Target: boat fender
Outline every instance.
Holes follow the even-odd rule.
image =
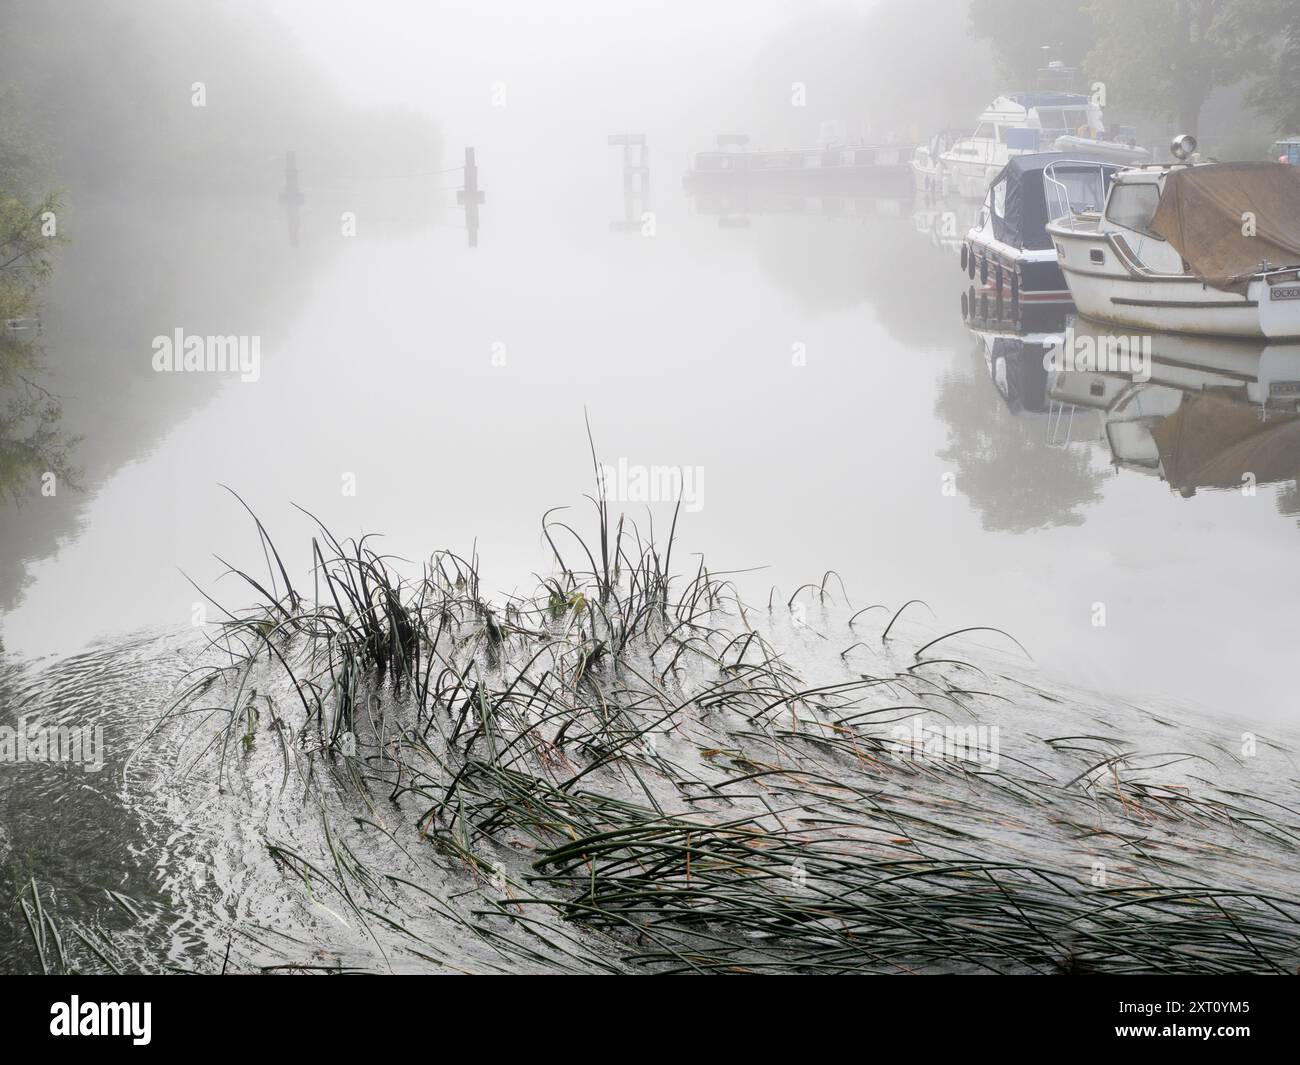
[[[967,270],[968,256],[968,247],[965,242],[962,243],[960,254],[960,260],[961,268],[963,271]]]

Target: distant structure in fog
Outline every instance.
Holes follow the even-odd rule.
[[[642,229],[643,215],[651,210],[647,138],[643,133],[610,134],[606,142],[611,146],[623,147],[624,218],[610,222],[611,231],[630,231]]]
[[[478,187],[478,172],[474,147],[466,147],[465,152],[464,177],[464,187],[457,191],[457,203],[465,208],[469,248],[476,248],[479,223],[479,206],[485,202],[485,193]]]
[[[299,185],[299,174],[296,162],[296,152],[288,149],[285,156],[285,168],[284,187],[279,198],[285,208],[289,229],[290,246],[296,248],[299,242],[300,208],[304,198]]]

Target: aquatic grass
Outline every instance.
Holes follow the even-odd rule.
[[[540,527],[554,564],[531,594],[484,600],[475,556],[436,551],[411,578],[363,539],[340,540],[313,516],[311,596],[299,591],[260,520],[253,516],[269,572],[265,581],[231,568],[261,604],[226,616],[209,646],[210,667],[188,678],[153,730],[188,729],[178,765],[186,776],[216,754],[216,788],[272,729],[282,781],[300,784],[304,815],[321,819],[319,854],[267,839],[273,860],[314,899],[363,928],[386,967],[406,955],[423,964],[459,968],[448,942],[431,940],[423,915],[486,949],[492,970],[707,972],[1290,972],[1300,963],[1300,901],[1291,892],[1300,818],[1294,809],[1235,788],[1194,794],[1187,766],[1213,764],[1198,753],[1152,751],[1101,733],[1046,736],[993,767],[971,758],[934,758],[895,737],[892,727],[919,713],[950,723],[992,722],[1029,701],[1060,703],[1059,697],[956,657],[923,658],[926,649],[983,628],[970,625],[921,644],[895,667],[889,645],[911,640],[894,610],[881,634],[872,675],[853,671],[846,648],[814,682],[776,648],[785,617],[770,596],[761,629],[727,573],[671,571],[677,514],[663,552],[606,502],[594,447],[596,533],[590,542],[548,510]],[[409,862],[422,859],[460,888],[437,892],[418,876],[377,867],[365,841],[378,839]],[[803,592],[829,611],[831,570],[784,602],[786,615]],[[1094,856],[1113,870],[1103,883],[1088,879]],[[800,625],[789,638],[827,636]],[[845,631],[875,609],[852,612]]]

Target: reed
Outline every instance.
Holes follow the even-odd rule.
[[[843,652],[834,674],[810,683],[773,644],[783,608],[767,605],[767,636],[726,574],[670,572],[675,525],[662,551],[610,508],[598,483],[594,548],[552,510],[541,523],[555,565],[530,595],[491,603],[482,596],[476,558],[437,551],[411,579],[362,540],[340,540],[317,521],[310,590],[295,588],[263,525],[253,517],[268,560],[266,580],[240,572],[261,605],[227,615],[211,648],[214,659],[158,721],[163,729],[217,698],[185,767],[215,756],[219,784],[238,745],[274,728],[283,775],[312,789],[327,845],[318,857],[269,843],[276,861],[313,899],[352,915],[379,945],[378,928],[408,939],[412,956],[455,967],[443,944],[422,941],[381,905],[391,890],[409,892],[496,954],[504,970],[527,964],[555,971],[778,972],[1291,972],[1300,960],[1300,899],[1233,871],[1231,854],[1248,847],[1257,866],[1294,870],[1300,832],[1297,811],[1242,793],[1161,784],[1152,773],[1187,756],[1143,753],[1104,736],[1043,737],[1036,758],[1007,757],[997,770],[975,761],[935,760],[892,741],[890,728],[912,710],[969,722],[1003,703],[1050,698],[1029,688],[985,692],[983,673],[959,658],[923,658],[922,651],[966,629],[920,646],[904,668],[855,673]],[[455,899],[367,864],[333,820],[345,808],[357,824],[431,851],[467,885]],[[1089,859],[1102,854],[1113,872],[1104,887],[1091,883]],[[894,626],[910,602],[887,618],[876,647],[905,638]],[[875,606],[851,614],[846,632],[861,632]],[[380,809],[402,813],[403,833],[381,825]],[[828,576],[806,588],[825,601]],[[28,924],[49,930],[36,908]]]

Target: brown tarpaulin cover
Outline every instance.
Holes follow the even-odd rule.
[[[1186,397],[1176,412],[1160,421],[1151,431],[1159,451],[1164,478],[1175,488],[1240,488],[1243,475],[1250,472],[1258,484],[1295,479],[1300,473],[1300,415],[1272,410],[1264,421],[1259,407],[1211,392],[1205,392]]]
[[[1273,162],[1239,162],[1196,166],[1169,172],[1151,230],[1176,248],[1195,276],[1216,289],[1245,293],[1251,274],[1258,271],[1261,260],[1268,260],[1275,268],[1300,264],[1300,168]],[[1242,234],[1246,211],[1254,215],[1255,236]]]

